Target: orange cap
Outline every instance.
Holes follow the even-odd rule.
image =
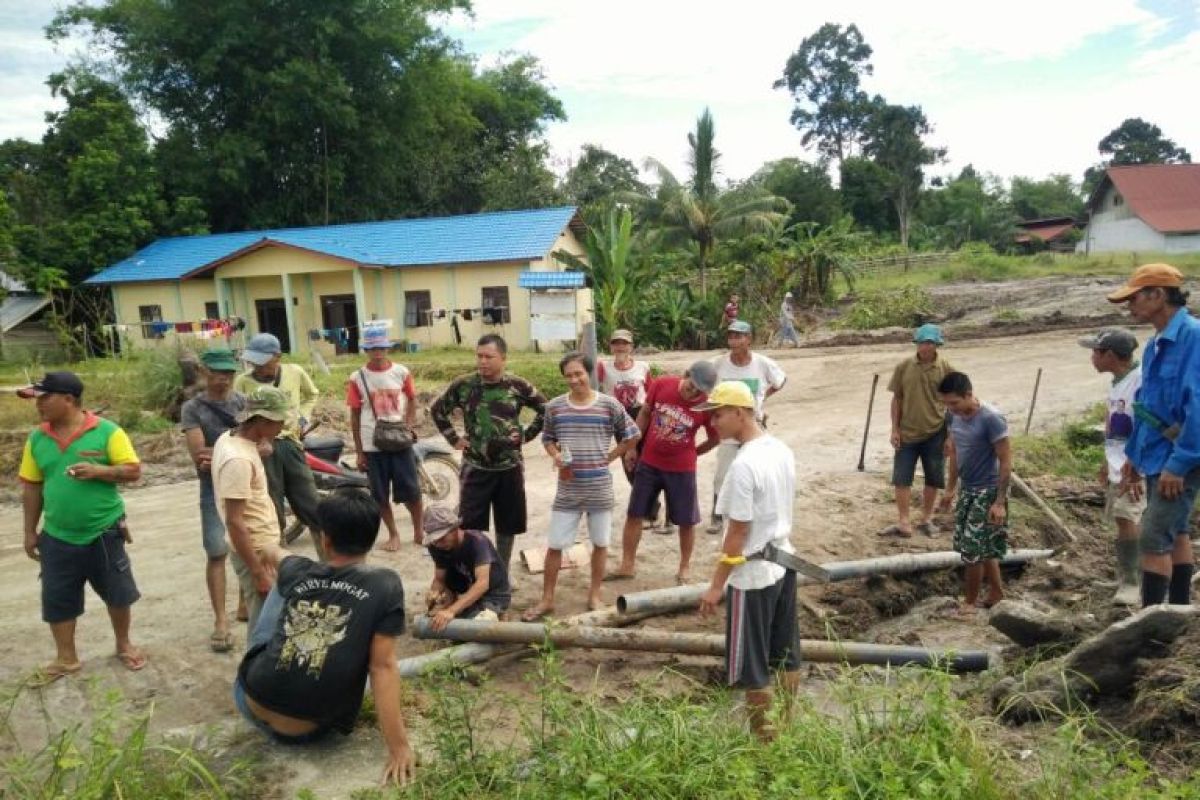
[[[1120,303],[1125,301],[1142,288],[1155,287],[1182,287],[1183,277],[1181,272],[1173,266],[1163,263],[1153,263],[1139,266],[1135,271],[1125,286],[1108,295],[1108,301],[1115,303]]]

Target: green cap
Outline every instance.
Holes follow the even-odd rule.
[[[290,402],[286,393],[279,389],[271,386],[265,386],[254,389],[246,397],[246,405],[244,411],[238,416],[239,422],[244,422],[256,416],[279,422],[286,422],[290,408]]]
[[[228,372],[238,372],[240,368],[233,351],[228,349],[219,348],[205,351],[201,354],[200,359],[204,366],[211,371]]]

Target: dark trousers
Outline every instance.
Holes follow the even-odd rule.
[[[325,556],[320,538],[320,527],[317,510],[320,497],[300,444],[289,438],[277,438],[273,444],[273,453],[262,461],[268,481],[268,489],[276,508],[281,533],[284,528],[284,498],[295,515],[309,530],[319,557],[323,560]]]

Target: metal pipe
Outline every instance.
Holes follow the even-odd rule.
[[[725,636],[718,634],[683,633],[650,629],[624,629],[586,626],[560,627],[535,623],[485,622],[470,620],[454,620],[441,631],[432,631],[429,618],[421,616],[414,621],[413,634],[417,639],[441,639],[491,644],[527,644],[548,641],[559,647],[579,647],[695,655],[721,656],[725,655]],[[955,672],[979,671],[989,668],[990,654],[982,650],[959,651],[850,642],[833,642],[821,640],[801,640],[801,656],[809,662],[887,665],[943,666]]]
[[[821,564],[834,582],[876,575],[897,574],[955,568],[962,564],[960,554],[952,550],[930,553],[909,554]],[[700,597],[708,587],[707,582],[620,595],[617,600],[618,611],[625,614],[666,613],[694,608],[698,605]],[[1055,551],[1048,549],[1023,549],[1010,552],[1001,562],[1002,566],[1020,565],[1034,560],[1052,557]],[[797,586],[810,585],[816,582],[798,573]]]

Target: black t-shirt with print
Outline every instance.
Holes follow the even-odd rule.
[[[462,543],[457,549],[448,551],[427,547],[436,568],[446,570],[445,586],[456,594],[464,594],[475,581],[474,573],[477,566],[490,564],[489,587],[481,601],[495,608],[507,609],[511,600],[511,590],[507,573],[492,542],[480,532],[465,529]]]
[[[277,586],[285,605],[272,639],[246,653],[238,673],[248,695],[265,708],[294,718],[313,721],[348,734],[352,728],[361,706],[368,674],[371,642],[375,634],[398,636],[405,630],[404,595],[401,579],[392,569],[357,564],[338,568],[299,556],[289,556],[279,564]]]

